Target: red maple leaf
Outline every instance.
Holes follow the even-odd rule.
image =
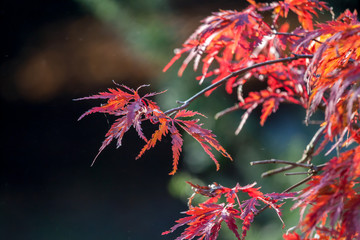
[[[360,213],[360,198],[356,184],[360,181],[360,148],[359,146],[354,149],[342,153],[339,157],[335,157],[328,162],[320,175],[313,177],[308,186],[297,199],[297,203],[292,208],[300,207],[302,215],[309,206],[309,211],[306,216],[302,216],[302,220],[300,225],[301,229],[308,237],[315,228],[324,234],[335,238],[354,239],[360,231],[360,220],[358,217]]]
[[[236,237],[240,240],[239,232],[238,234],[237,230],[237,226],[234,219],[239,218],[239,211],[234,208],[231,204],[223,204],[203,203],[196,207],[190,207],[190,209],[184,213],[190,216],[178,220],[176,225],[172,227],[169,231],[163,232],[163,235],[170,233],[176,230],[177,228],[187,224],[189,226],[176,240],[188,239],[192,239],[195,237],[199,237],[199,239],[209,240],[213,240],[217,239],[219,231],[221,227],[221,223],[224,221],[227,225],[229,229],[233,231]]]
[[[294,197],[296,193],[278,193],[264,194],[258,190],[261,188],[254,188],[256,183],[242,187],[238,184],[233,188],[224,187],[216,183],[208,186],[200,186],[189,182],[195,192],[189,199],[189,211],[183,212],[189,216],[176,220],[177,224],[172,227],[169,231],[163,232],[163,235],[171,233],[181,226],[187,225],[187,227],[177,239],[177,240],[188,239],[192,239],[196,237],[200,239],[216,239],[221,227],[221,222],[225,221],[230,230],[234,233],[237,239],[244,239],[254,218],[259,212],[257,208],[262,203],[269,206],[275,210],[280,218],[280,206],[278,202]],[[191,205],[192,200],[196,194],[200,194],[209,198],[204,202],[195,207]],[[242,201],[241,202],[237,194],[239,192],[247,193],[250,198]],[[236,219],[242,221],[242,236],[240,237],[236,223]],[[218,203],[222,195],[226,198],[224,203]]]
[[[85,116],[94,113],[105,113],[119,117],[112,125],[106,134],[98,153],[94,159],[92,165],[93,165],[96,159],[106,146],[110,144],[112,140],[117,139],[117,147],[122,146],[122,139],[125,133],[133,126],[136,130],[138,134],[144,141],[148,141],[144,135],[141,128],[141,123],[144,118],[155,120],[160,112],[159,107],[153,102],[146,98],[160,93],[151,93],[147,94],[142,97],[138,94],[139,89],[144,86],[141,86],[136,90],[129,88],[124,85],[119,85],[120,88],[114,89],[109,89],[109,92],[101,92],[100,94],[77,99],[74,100],[104,99],[107,99],[107,103],[102,105],[99,107],[94,107],[89,110],[79,117],[79,121]],[[123,91],[121,88],[128,91]]]
[[[232,160],[231,157],[215,138],[216,136],[209,130],[202,128],[202,124],[198,124],[199,119],[186,120],[179,119],[182,117],[192,117],[200,114],[192,111],[185,110],[181,110],[175,115],[173,120],[176,123],[190,135],[200,143],[204,150],[211,158],[215,163],[218,171],[220,166],[213,153],[212,152],[212,147],[219,152],[224,156]]]
[[[218,170],[219,164],[212,151],[214,149],[219,152],[224,156],[232,160],[231,156],[225,150],[216,139],[214,134],[209,130],[202,128],[202,124],[198,124],[199,119],[182,119],[193,117],[196,115],[204,116],[197,112],[186,110],[182,110],[178,111],[173,118],[167,115],[158,107],[156,103],[147,98],[160,93],[148,93],[141,97],[137,92],[142,86],[135,90],[119,84],[120,88],[115,89],[111,89],[107,92],[103,92],[97,95],[76,99],[74,100],[107,99],[107,103],[97,107],[93,107],[82,115],[79,120],[85,116],[94,113],[105,113],[118,117],[107,132],[104,140],[92,164],[103,150],[107,146],[115,139],[117,139],[117,147],[121,147],[123,135],[133,126],[138,134],[146,143],[139,153],[136,159],[140,158],[146,151],[154,147],[162,138],[170,133],[172,141],[173,163],[173,169],[170,173],[171,176],[176,173],[181,151],[182,151],[183,140],[181,134],[176,126],[180,126],[183,129],[199,142],[205,151],[215,163]],[[153,124],[158,125],[158,129],[153,134],[149,140],[142,132],[141,123],[147,120]]]
[[[283,239],[288,240],[301,240],[300,236],[296,233],[288,233],[283,235]]]
[[[265,36],[271,33],[271,28],[263,21],[261,16],[256,12],[254,6],[250,6],[241,12],[235,11],[223,11],[217,12],[202,21],[202,24],[185,42],[182,49],[177,49],[173,58],[165,67],[163,71],[165,71],[177,60],[184,54],[189,53],[179,71],[180,77],[190,61],[194,59],[194,70],[197,70],[201,59],[204,56],[202,60],[203,64],[202,71],[202,76],[198,79],[202,82],[207,77],[214,75],[219,75],[211,82],[216,82],[235,68],[237,68],[247,63],[240,60],[250,55],[253,50],[263,41],[261,36]],[[209,72],[210,67],[214,61],[219,64],[219,68]],[[238,61],[237,65],[231,64],[234,58]]]

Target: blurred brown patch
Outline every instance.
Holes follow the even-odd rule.
[[[51,24],[40,31],[37,35],[37,40],[32,39],[24,49],[20,63],[15,69],[14,82],[16,91],[20,98],[33,101],[42,101],[50,99],[62,93],[73,94],[80,94],[104,86],[112,86],[111,80],[126,84],[134,87],[146,83],[157,74],[161,72],[161,66],[153,66],[150,62],[135,56],[122,42],[108,27],[91,18],[83,18],[71,22],[55,24]]]

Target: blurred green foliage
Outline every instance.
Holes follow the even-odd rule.
[[[164,47],[175,41],[175,32],[162,18],[156,17],[161,15],[161,13],[169,10],[168,5],[166,0],[145,1],[144,0],[128,1],[102,0],[103,1],[89,0],[75,0],[80,4],[84,5],[95,16],[110,26],[119,37],[126,42],[127,46],[132,49],[134,55],[138,55],[156,62],[163,60],[168,55]]]

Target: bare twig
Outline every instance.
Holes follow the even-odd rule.
[[[325,121],[317,120],[308,120],[307,122],[303,121],[303,123],[310,125],[319,125],[323,123]]]
[[[220,112],[219,112],[215,115],[215,119],[217,119],[228,113],[235,111],[239,109],[240,109],[240,108],[239,104],[237,104],[233,106],[225,109]]]
[[[284,190],[282,193],[286,193],[289,192],[295,188],[305,183],[310,180],[311,180],[311,179],[313,175],[311,175],[309,176],[295,184]],[[271,205],[266,205],[255,214],[256,215],[260,214],[262,212],[270,206]]]
[[[283,62],[287,62],[295,60],[302,58],[311,58],[314,56],[312,55],[305,55],[293,54],[293,56],[279,59],[266,61],[261,63],[258,63],[248,67],[246,67],[237,71],[235,71],[231,73],[227,76],[203,89],[188,99],[184,101],[177,101],[183,105],[173,108],[166,111],[164,113],[168,115],[173,113],[174,112],[184,109],[189,106],[191,102],[192,102],[202,95],[203,95],[208,91],[213,89],[223,84],[232,77],[240,75],[252,69],[264,66]]]
[[[286,176],[299,175],[306,175],[310,173],[308,172],[292,172],[290,173],[285,173]]]
[[[304,152],[301,159],[295,163],[300,164],[306,162],[308,163],[306,164],[310,164],[312,159],[312,156],[314,152],[315,147],[319,141],[322,135],[321,133],[322,133],[325,128],[325,126],[321,127],[320,127],[311,140],[304,151]],[[273,169],[264,173],[260,176],[265,177],[266,177],[282,172],[298,167],[294,165],[289,165],[291,166],[280,167],[282,168]]]
[[[266,160],[254,161],[250,162],[250,165],[266,164],[273,163],[287,164],[296,167],[301,167],[310,169],[313,166],[309,164],[305,164],[297,162],[292,162],[283,160],[273,159],[269,159],[271,160]]]
[[[292,169],[298,167],[309,168],[308,172],[303,172],[285,173],[285,175],[299,175],[308,174],[310,175],[297,183],[284,190],[282,193],[290,192],[290,191],[312,179],[312,177],[320,171],[327,165],[325,164],[318,165],[316,166],[311,164],[312,154],[314,153],[314,149],[316,145],[320,139],[322,135],[321,134],[325,128],[325,126],[319,128],[307,146],[305,150],[301,159],[295,163],[287,161],[274,159],[269,160],[255,161],[250,163],[251,165],[271,163],[275,163],[288,164],[289,166],[284,167],[268,171],[262,174],[262,177],[270,176],[271,175]],[[269,205],[266,205],[255,214],[257,215],[269,207]],[[304,162],[308,162],[305,165]]]
[[[284,189],[283,193],[288,192],[289,192],[295,188],[305,183],[310,180],[311,180],[311,179],[313,175],[311,175],[309,176],[297,183],[291,186],[285,190]]]

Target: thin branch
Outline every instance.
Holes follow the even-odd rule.
[[[295,163],[300,164],[306,162],[308,163],[306,164],[310,164],[315,147],[319,141],[322,136],[322,134],[321,134],[325,128],[325,126],[321,127],[320,127],[311,140],[304,151],[304,152],[301,159]],[[266,172],[261,175],[262,177],[266,177],[282,172],[283,172],[294,168],[298,166],[290,165],[292,166],[287,166],[275,169],[270,170]]]
[[[215,115],[215,119],[217,119],[223,116],[224,115],[237,110],[241,108],[240,107],[239,104],[237,104],[233,106],[225,109],[219,112]]]
[[[177,101],[183,105],[173,108],[166,111],[164,113],[168,115],[174,112],[184,109],[189,106],[191,102],[192,102],[202,95],[203,95],[210,90],[211,90],[223,84],[232,77],[240,75],[255,68],[278,63],[287,62],[295,60],[302,58],[311,58],[314,56],[312,55],[305,55],[293,54],[293,56],[274,60],[271,60],[255,64],[251,66],[235,71],[231,73],[227,76],[203,89],[188,99],[184,101]]]
[[[238,135],[243,127],[248,118],[253,110],[258,106],[258,102],[257,104],[256,102],[248,108],[243,115],[242,114],[241,120],[235,132],[235,135]]]
[[[285,176],[300,175],[306,175],[310,173],[308,172],[292,172],[290,173],[285,173]]]
[[[323,123],[325,121],[319,120],[310,120],[306,122],[304,120],[303,122],[304,124],[313,125],[319,125]]]
[[[289,192],[295,188],[309,181],[309,179],[310,181],[313,175],[311,175],[309,176],[297,183],[291,186],[282,192],[284,193]]]
[[[319,165],[309,165],[311,166],[309,170],[306,172],[297,172],[285,173],[286,176],[295,175],[302,175],[306,174],[311,175],[309,174],[314,175],[315,175],[320,171],[326,166],[326,164],[323,164]]]
[[[317,174],[320,171],[326,166],[326,164],[323,164],[315,166],[313,164],[308,172],[294,173],[285,173],[285,175],[295,175],[304,174],[308,174],[310,175],[297,183],[282,191],[282,193],[286,193],[289,192],[299,186],[311,180],[313,176]],[[269,207],[271,205],[266,205],[255,214],[256,215],[257,215]],[[260,162],[264,162],[262,161],[257,161]],[[286,160],[285,162],[287,162]]]
[[[250,162],[250,165],[266,164],[273,163],[287,164],[292,166],[295,167],[301,167],[310,169],[312,166],[313,165],[300,163],[296,162],[292,162],[283,160],[273,159],[269,159],[271,160],[266,160],[254,161]]]
[[[311,181],[312,175],[311,175],[309,176],[295,184],[284,190],[282,193],[286,193],[289,192],[295,188],[309,181],[310,179]],[[271,205],[266,205],[255,214],[256,215],[260,214],[262,212],[270,206]]]

